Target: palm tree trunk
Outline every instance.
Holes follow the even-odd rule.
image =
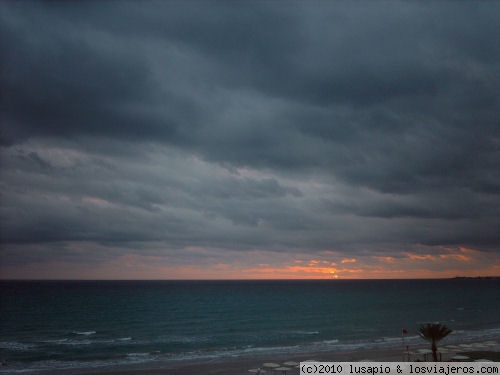
[[[434,362],[438,362],[437,352],[437,348],[435,340],[433,340],[432,343],[432,350],[433,358]]]

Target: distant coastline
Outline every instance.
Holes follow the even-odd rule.
[[[463,276],[456,276],[450,279],[461,280],[465,279],[488,280],[500,280],[500,276],[477,276],[473,277]]]

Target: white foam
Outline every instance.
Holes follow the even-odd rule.
[[[319,333],[319,331],[302,331],[299,330],[295,331],[290,331],[291,334],[300,335],[318,335]]]
[[[82,335],[87,336],[91,335],[96,334],[96,331],[73,331],[72,333],[76,335]]]
[[[86,339],[82,339],[84,340],[65,340],[60,342],[61,345],[76,346],[86,345],[90,345],[94,343],[92,340]]]
[[[324,340],[323,343],[326,344],[330,345],[333,344],[338,344],[339,342],[339,340],[337,339],[334,339],[330,340]]]
[[[156,361],[174,362],[194,360],[198,361],[225,360],[232,358],[244,358],[262,354],[278,356],[282,354],[334,351],[386,348],[402,346],[402,336],[394,336],[392,337],[382,337],[376,340],[372,339],[341,341],[331,337],[299,345],[277,346],[261,346],[247,345],[243,347],[208,348],[190,351],[164,353],[152,351],[146,352],[141,352],[141,348],[130,349],[128,354],[121,350],[121,357],[116,357],[103,360],[83,361],[46,361],[26,364],[22,367],[9,367],[11,373],[33,371],[42,369],[93,368],[104,366],[119,366]],[[90,337],[94,333],[77,337],[54,340],[48,340],[47,342],[63,345],[85,345],[94,344],[98,345],[108,343],[125,348],[132,344],[153,346],[166,342],[171,343],[207,342],[214,339],[206,336],[163,336],[150,340],[138,340],[131,337],[118,337],[105,339],[97,337]],[[478,338],[485,344],[497,340],[500,333],[500,328],[479,330],[459,331],[453,336],[444,339],[442,345],[456,341],[468,344]],[[0,343],[0,348],[5,348],[13,350],[30,350],[34,345],[5,341]],[[417,335],[412,336],[404,335],[404,345],[422,345],[426,343]],[[288,333],[317,335],[316,331],[288,331]],[[4,374],[4,369],[0,369],[0,374]]]

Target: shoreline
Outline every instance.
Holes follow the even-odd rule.
[[[281,353],[277,355],[265,354],[233,359],[221,359],[205,361],[197,361],[161,362],[115,367],[88,369],[56,370],[28,373],[35,375],[46,375],[50,374],[57,375],[221,375],[250,374],[249,369],[262,368],[264,363],[269,362],[281,364],[288,361],[299,362],[309,360],[332,362],[357,362],[361,361],[386,362],[404,362],[406,358],[402,347],[394,347],[392,348],[379,348],[344,350],[325,351],[313,353]],[[498,340],[490,340],[488,345],[476,340],[456,345],[446,345],[438,346],[438,350],[443,349],[443,361],[448,361],[456,354],[467,355],[472,360],[482,358],[500,361],[500,344]],[[422,344],[412,348],[411,352],[416,353],[421,349],[430,349],[430,345]],[[287,375],[295,375],[299,374],[298,368],[293,367],[291,371],[287,371]],[[275,371],[267,370],[266,374],[272,375],[280,373]],[[422,352],[418,357],[423,358]]]

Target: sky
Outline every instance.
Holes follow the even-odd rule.
[[[1,83],[0,170],[0,279],[152,279],[429,278],[500,275],[500,83],[499,2],[247,1],[155,1],[35,2],[0,2]]]

